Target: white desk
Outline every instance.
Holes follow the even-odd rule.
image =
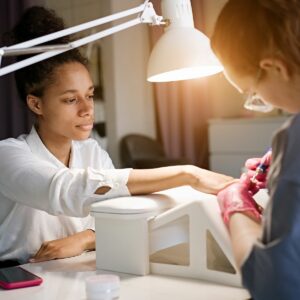
[[[42,277],[44,281],[41,286],[8,291],[0,289],[0,299],[11,300],[33,300],[37,299],[42,300],[54,299],[63,300],[86,300],[85,287],[85,278],[91,275],[109,273],[108,272],[96,270],[95,257],[95,252],[90,252],[77,257],[46,262],[33,264],[24,265],[24,268]],[[202,300],[244,300],[249,299],[249,295],[246,290],[232,287],[218,285],[196,280],[172,277],[154,275],[142,276],[135,276],[124,274],[118,274],[121,279],[121,295],[120,300]]]

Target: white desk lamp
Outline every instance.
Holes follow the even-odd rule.
[[[156,44],[150,56],[148,64],[148,81],[155,82],[164,82],[197,78],[214,74],[222,71],[223,69],[219,62],[211,50],[209,40],[202,32],[194,28],[194,24],[191,4],[189,0],[162,0],[161,3],[164,19],[170,20],[170,24],[165,27],[165,32]]]
[[[152,3],[147,0],[143,4],[134,8],[105,17],[101,18],[43,36],[21,43],[12,46],[0,48],[0,67],[3,56],[14,56],[18,55],[40,53],[31,57],[9,65],[0,69],[0,76],[4,75],[54,56],[67,51],[87,44],[120,31],[142,23],[147,23],[151,25],[164,25],[169,24],[163,37],[159,40],[152,53],[150,59],[148,66],[148,80],[155,82],[170,81],[194,78],[213,74],[222,71],[222,68],[210,49],[208,38],[194,28],[192,12],[190,0],[162,0],[162,11],[168,20],[164,21],[162,17],[157,15],[153,7]],[[72,34],[133,15],[139,15],[131,20],[102,31],[94,33],[65,45],[56,45],[38,46],[41,44]]]

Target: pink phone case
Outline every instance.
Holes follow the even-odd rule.
[[[31,275],[32,275],[33,278],[28,280],[22,281],[8,282],[0,280],[0,287],[4,288],[5,289],[13,289],[27,287],[35,286],[40,285],[43,281],[43,279],[32,273],[20,267],[17,267],[23,270],[25,272]]]

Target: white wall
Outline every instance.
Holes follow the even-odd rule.
[[[209,90],[208,92],[212,105],[212,113],[214,118],[229,117],[235,117],[239,116],[244,113],[246,113],[243,108],[243,101],[242,97],[228,82],[222,73],[209,77],[208,80],[208,86]],[[213,31],[214,26],[219,13],[227,0],[204,0],[204,12],[206,32],[205,33],[210,37]]]
[[[148,29],[146,25],[139,25],[105,38],[101,40],[104,87],[104,91],[108,144],[108,151],[115,165],[119,166],[119,141],[126,133],[142,133],[154,137],[156,132],[154,110],[152,87],[146,80],[146,68],[149,55],[149,42]],[[140,5],[143,1],[137,0],[46,0],[48,6],[56,10],[58,14],[64,18],[68,26],[74,25],[91,20]]]
[[[228,1],[226,0],[204,0],[204,9],[205,27],[206,33],[209,37],[212,34],[216,19],[217,19],[218,15],[226,2]]]
[[[104,89],[107,106],[108,134],[109,142],[109,152],[113,158],[114,162],[118,162],[118,145],[121,137],[128,133],[142,133],[150,136],[155,137],[155,123],[153,99],[152,86],[146,80],[146,68],[149,55],[149,40],[148,29],[146,25],[140,25],[118,33],[102,41],[103,50]],[[140,0],[101,0],[101,9],[106,15],[126,9],[134,7],[142,3]]]
[[[100,3],[103,0],[48,0],[44,0],[47,6],[55,10],[59,16],[63,18],[67,26],[75,25],[98,18],[102,15],[100,9]]]

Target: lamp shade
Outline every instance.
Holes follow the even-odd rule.
[[[191,9],[190,0],[162,0],[162,5],[163,15],[170,20],[171,25],[166,28],[165,32],[158,41],[153,49],[148,62],[148,72],[147,77],[149,82],[164,82],[191,79],[207,76],[220,72],[224,70],[211,49],[209,39],[201,32],[194,28],[193,18]]]

